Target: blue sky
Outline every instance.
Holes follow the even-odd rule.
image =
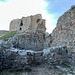
[[[67,12],[68,8],[69,10],[72,5],[75,5],[75,0],[45,0],[48,4],[47,9],[47,13],[50,14],[54,14],[57,19],[60,15],[62,15],[66,10]]]
[[[0,0],[0,30],[9,30],[9,25],[11,20],[17,18],[21,18],[23,16],[27,17],[26,16],[34,15],[40,13],[41,13],[43,18],[46,19],[46,24],[47,32],[51,33],[54,28],[55,28],[58,18],[65,12],[69,9],[71,9],[69,8],[73,5],[75,5],[75,0]]]

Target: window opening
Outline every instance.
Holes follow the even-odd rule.
[[[37,19],[36,23],[38,23],[40,20],[41,19]]]
[[[22,19],[20,25],[21,27],[23,24]]]
[[[22,28],[19,29],[22,30]]]

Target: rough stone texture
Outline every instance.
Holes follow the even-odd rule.
[[[15,19],[10,22],[9,32],[14,31],[19,31],[17,32],[22,31],[20,32],[32,30],[35,31],[40,30],[44,32],[45,32],[46,28],[45,25],[45,21],[46,20],[42,19],[42,15],[41,14],[37,14],[37,15],[25,17],[22,17],[22,19]]]
[[[39,50],[37,51],[42,50],[43,50],[44,46],[44,33],[40,32],[37,32],[37,33],[29,31],[29,32],[20,33],[13,37],[9,39],[8,44],[12,47],[23,49],[30,50]]]
[[[35,50],[35,52],[31,50],[21,50],[12,48],[10,49],[6,49],[2,51],[0,49],[0,70],[5,69],[11,69],[9,68],[14,69],[25,69],[27,66],[36,65],[42,64],[43,52],[38,52],[40,51],[36,52]]]
[[[56,28],[54,29],[51,35],[52,35],[52,41],[53,39],[52,46],[54,46],[60,45],[67,46],[69,55],[70,57],[74,51],[75,53],[75,6],[72,6],[71,9],[70,9],[66,12],[60,17],[59,17]],[[74,60],[75,60],[75,59],[74,58]]]
[[[43,64],[47,63],[55,65],[61,64],[66,61],[67,55],[66,50],[67,52],[67,48],[65,47],[55,47],[47,49],[42,50],[44,51],[39,51],[27,50],[23,49],[25,50],[22,49],[22,50],[16,48],[12,48],[8,49],[2,46],[0,49],[0,70],[7,68],[8,70],[8,68],[17,69],[22,69],[26,67],[27,66],[35,65],[39,65],[43,63],[45,63]]]
[[[45,21],[46,20],[42,19],[42,15],[41,14],[37,14],[37,15],[25,17],[22,17],[22,19],[16,19],[11,21],[9,30],[10,32],[13,31],[17,31],[17,32],[16,36],[13,37],[9,39],[8,44],[11,46],[23,49],[25,49],[30,50],[28,49],[37,50],[43,50],[44,46],[47,47],[48,47],[50,46],[46,44],[45,45],[45,40],[47,44],[47,41],[47,40],[45,36],[46,36],[45,32],[46,28],[45,25]],[[49,36],[48,37],[49,39]],[[48,43],[49,44],[49,41]]]
[[[21,32],[17,33],[14,37],[10,38],[7,43],[8,43],[8,46],[16,48],[24,49],[29,50],[29,49],[32,50],[37,50],[37,51],[41,50],[41,51],[45,48],[46,48],[50,47],[51,43],[50,45],[51,41],[51,38],[49,34],[45,32],[44,33],[40,31],[34,32],[30,30],[31,31]]]
[[[51,33],[50,35],[48,32],[45,32],[44,35],[44,40],[45,38],[44,44],[44,48],[46,48],[51,47],[52,39]]]
[[[13,37],[12,37],[6,42],[1,41],[0,44],[0,70],[5,68],[22,69],[26,67],[26,66],[37,65],[44,63],[46,63],[50,65],[50,64],[52,65],[56,65],[61,64],[68,61],[69,64],[69,62],[74,64],[75,66],[75,6],[72,6],[71,9],[66,12],[58,19],[57,26],[52,33],[53,34],[47,34],[49,33],[45,32],[46,29],[45,24],[45,20],[43,20],[41,15],[40,14],[28,17],[23,17],[22,19],[18,19],[11,21],[10,26],[10,32],[13,31],[17,31],[17,34]],[[60,68],[59,66],[58,68]],[[60,45],[62,46],[59,46]]]
[[[70,68],[66,68],[64,67],[58,66],[58,68],[51,68],[51,65],[47,64],[43,64],[35,67],[33,67],[29,68],[33,71],[28,72],[24,71],[20,72],[9,72],[9,70],[5,70],[0,73],[0,75],[75,75],[75,72],[74,74],[75,71],[73,73],[70,69],[70,72],[68,69]]]
[[[0,46],[5,42],[2,40],[0,40]]]
[[[46,31],[45,33],[46,29],[45,25],[45,21],[46,20],[42,19],[42,15],[41,14],[37,14],[37,15],[25,17],[22,17],[22,19],[16,19],[11,21],[9,30],[10,32],[13,31],[17,31],[17,35],[14,37],[10,39],[9,39],[8,43],[10,43],[8,44],[12,46],[15,45],[13,46],[19,48],[24,49],[22,48],[29,50],[29,49],[36,50],[43,50],[43,48],[47,48],[50,47],[51,39],[52,38],[51,35],[49,35]]]
[[[20,22],[21,24],[21,19],[15,19],[11,21],[10,24],[9,28],[9,32],[14,31],[18,31],[19,30]]]
[[[59,46],[55,46],[57,47],[48,48],[43,50],[43,55],[47,63],[48,62],[49,64],[58,65],[56,64],[61,64],[66,61],[67,57],[67,47],[63,46],[64,47]]]

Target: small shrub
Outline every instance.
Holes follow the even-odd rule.
[[[68,52],[68,50],[66,50],[66,55]]]
[[[10,73],[11,71],[11,73],[15,71],[11,70],[9,70]]]
[[[31,72],[32,70],[32,69],[28,67],[26,68],[25,69],[26,72]]]
[[[24,71],[23,70],[23,69],[17,69],[16,72]]]
[[[68,62],[67,62],[62,63],[66,66],[71,67],[71,64]]]

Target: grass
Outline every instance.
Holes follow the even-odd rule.
[[[14,69],[9,69],[9,72],[12,72],[10,73],[15,72],[31,72],[33,70],[29,67],[28,67],[24,69],[20,69],[14,70],[16,69],[12,70]]]
[[[25,69],[26,72],[31,72],[32,70],[32,69],[28,67],[26,68]]]
[[[71,67],[71,64],[68,62],[67,62],[62,63],[66,66]]]
[[[23,70],[24,69],[20,69],[16,70],[16,72],[22,72]]]
[[[9,32],[0,36],[0,40],[5,40],[6,41],[11,37],[13,37],[16,33],[16,31],[12,32]]]

